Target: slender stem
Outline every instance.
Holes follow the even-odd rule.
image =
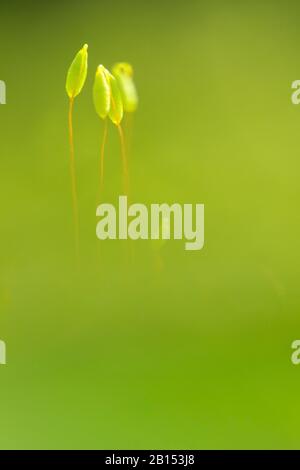
[[[117,126],[118,130],[120,139],[121,150],[121,154],[123,167],[123,179],[124,193],[128,198],[129,196],[129,178],[128,165],[126,152],[126,148],[124,135],[123,130],[120,124],[118,125]]]
[[[129,178],[128,161],[127,156],[125,139],[123,130],[120,124],[118,125],[117,126],[118,130],[120,139],[121,151],[122,162],[123,168],[123,187],[124,193],[127,197],[128,203],[130,198],[129,189]],[[133,244],[129,242],[129,246],[127,243],[127,261],[128,263],[132,263],[134,258],[134,255]]]
[[[103,134],[100,152],[100,189],[101,193],[103,191],[104,181],[104,158],[105,148],[107,137],[108,126],[107,123],[107,119],[105,119],[104,124]]]
[[[134,113],[126,113],[126,116],[124,133],[126,137],[127,143],[127,154],[129,162],[130,162],[131,151],[132,145],[132,141],[134,122]]]
[[[69,131],[70,153],[70,167],[71,183],[72,197],[73,215],[75,234],[75,246],[77,261],[79,261],[79,223],[78,208],[77,197],[76,180],[75,161],[74,152],[73,129],[73,112],[74,98],[70,98],[69,111],[69,120],[68,118],[69,126]]]

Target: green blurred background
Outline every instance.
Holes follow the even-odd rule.
[[[7,85],[7,106],[0,106],[0,338],[7,343],[7,366],[0,366],[0,448],[202,449],[209,448],[298,448],[300,367],[291,365],[291,342],[300,337],[299,258],[299,236],[300,108],[291,104],[291,82],[300,78],[299,43],[299,3],[272,1],[112,1],[75,1],[45,2],[0,2],[0,77]],[[132,195],[135,202],[205,203],[205,248],[200,252],[186,252],[183,242],[167,242],[159,254],[164,267],[159,272],[150,241],[134,244],[134,260],[128,265],[126,258],[127,242],[101,242],[95,238],[99,153],[102,125],[93,108],[91,90],[96,66],[126,60],[133,64],[141,103],[134,119],[130,165]],[[65,74],[76,52],[85,42],[89,44],[89,76],[84,90],[75,102],[74,127],[80,215],[81,271],[75,270],[67,124],[68,101],[65,91]],[[106,157],[105,200],[113,202],[121,191],[121,166],[117,131],[110,125]]]

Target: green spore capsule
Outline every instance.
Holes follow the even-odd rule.
[[[124,111],[130,113],[135,112],[137,108],[138,104],[138,97],[136,87],[133,78],[133,69],[131,65],[125,62],[121,62],[114,65],[112,72],[116,79],[122,96]]]
[[[88,62],[88,46],[89,45],[85,44],[76,55],[68,70],[66,82],[66,90],[69,97],[71,99],[75,98],[81,91],[84,85],[87,76]]]
[[[111,88],[109,78],[109,72],[102,64],[97,67],[94,83],[93,90],[93,99],[96,112],[100,118],[104,120],[104,125],[103,134],[100,152],[100,192],[102,192],[104,183],[104,155],[107,136],[107,132],[108,128],[107,123],[107,117],[110,110],[111,104]]]
[[[95,108],[97,113],[101,119],[105,119],[110,111],[111,103],[111,88],[108,77],[109,77],[109,73],[103,65],[99,65],[96,72],[93,89],[93,99]]]
[[[77,264],[79,267],[79,217],[78,213],[77,190],[75,164],[73,129],[73,113],[74,99],[81,91],[84,85],[87,76],[88,60],[88,46],[86,43],[76,55],[68,71],[66,82],[66,89],[69,99],[69,114],[68,119],[70,150],[70,163],[71,185],[72,190],[73,212],[75,235],[75,241]]]
[[[112,122],[117,126],[119,126],[122,120],[123,116],[123,104],[122,97],[117,81],[113,75],[108,72],[107,77],[108,77],[111,91],[111,101],[110,105],[109,116]]]

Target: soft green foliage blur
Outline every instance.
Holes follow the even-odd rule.
[[[300,78],[299,30],[299,4],[292,1],[188,1],[114,2],[88,1],[32,2],[1,2],[0,57],[0,78],[7,84],[7,104],[0,107],[0,197],[1,203],[0,338],[7,343],[7,366],[0,366],[0,448],[110,448],[114,449],[251,448],[298,448],[300,367],[291,365],[291,342],[300,337],[299,240],[300,107],[291,105],[291,82]],[[140,105],[135,115],[124,115],[123,124],[128,141],[132,201],[136,202],[205,203],[205,246],[201,252],[185,252],[183,241],[165,243],[159,251],[153,249],[151,242],[100,242],[95,236],[99,178],[99,156],[103,124],[94,111],[92,93],[95,69],[101,62],[110,69],[114,63],[125,61],[133,64]],[[81,266],[76,272],[69,171],[68,112],[65,79],[70,60],[84,43],[89,43],[89,73],[85,85],[74,106],[74,140],[79,199]],[[122,170],[117,130],[110,122],[105,160],[105,185],[102,201],[116,203],[122,187]]]

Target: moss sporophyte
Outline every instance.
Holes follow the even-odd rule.
[[[127,157],[124,134],[121,125],[124,113],[131,116],[136,110],[138,105],[138,97],[133,78],[133,70],[131,65],[125,62],[120,62],[113,67],[113,74],[101,64],[96,69],[93,87],[93,101],[96,112],[100,119],[104,121],[104,128],[100,151],[100,190],[103,190],[104,174],[104,156],[109,120],[117,127],[120,140],[123,171],[123,195],[119,197],[119,205],[117,209],[111,204],[101,204],[97,207],[96,214],[100,219],[97,224],[96,233],[98,238],[102,240],[111,239],[151,239],[153,243],[153,249],[158,253],[169,238],[186,240],[185,250],[201,250],[204,244],[204,204],[196,204],[194,209],[191,203],[182,205],[175,203],[170,206],[166,204],[151,204],[150,213],[144,204],[129,204],[129,177]],[[69,99],[69,128],[70,150],[70,164],[76,248],[77,254],[79,253],[79,228],[73,134],[73,106],[75,97],[79,95],[86,81],[88,65],[88,46],[84,45],[74,58],[67,75],[66,88]]]
[[[136,111],[138,104],[138,97],[136,87],[133,78],[133,68],[130,64],[125,62],[121,62],[114,65],[112,71],[113,74],[116,79],[121,93],[123,104],[124,111],[127,113],[132,113]]]
[[[102,192],[104,180],[104,157],[105,147],[107,136],[107,117],[109,113],[111,100],[111,90],[110,85],[108,79],[108,72],[103,65],[99,65],[96,71],[93,89],[93,99],[95,108],[98,115],[104,122],[104,127],[102,140],[100,152],[100,189]]]
[[[129,177],[128,164],[124,133],[121,124],[124,112],[128,113],[132,113],[136,110],[138,102],[137,94],[135,85],[133,81],[133,70],[130,64],[124,62],[120,62],[115,65],[113,69],[113,74],[102,65],[98,65],[95,76],[93,90],[93,98],[95,109],[98,115],[104,122],[103,134],[100,151],[100,192],[103,188],[104,178],[104,157],[108,128],[108,117],[117,128],[120,140],[123,174],[123,191],[125,195],[129,196]],[[73,112],[74,100],[80,93],[86,81],[88,68],[88,47],[86,43],[76,55],[68,70],[66,82],[66,89],[69,100],[69,115],[68,119],[70,152],[70,165],[72,196],[73,212],[75,235],[75,242],[77,257],[79,259],[79,221],[74,148],[73,123]]]
[[[76,55],[68,70],[66,82],[66,89],[69,100],[69,115],[68,119],[69,131],[70,155],[70,166],[71,180],[72,196],[73,212],[75,235],[75,244],[77,259],[79,259],[79,219],[78,210],[76,176],[74,150],[73,127],[73,110],[74,100],[80,93],[85,83],[87,75],[88,65],[88,46],[86,43]]]
[[[132,65],[126,62],[118,62],[113,67],[112,72],[116,79],[121,93],[125,115],[125,120],[124,129],[125,127],[126,140],[127,158],[130,159],[131,146],[133,130],[133,123],[135,111],[137,110],[138,104],[138,96],[136,87],[133,79],[134,73]]]
[[[129,191],[129,181],[128,166],[125,145],[124,134],[121,126],[121,122],[123,117],[123,102],[121,93],[116,79],[103,65],[99,65],[96,71],[93,90],[93,97],[95,109],[100,118],[104,120],[104,128],[100,154],[100,188],[103,189],[104,173],[104,154],[107,135],[107,116],[117,128],[119,133],[121,147],[121,151],[123,170],[123,185],[124,193],[128,195]]]

